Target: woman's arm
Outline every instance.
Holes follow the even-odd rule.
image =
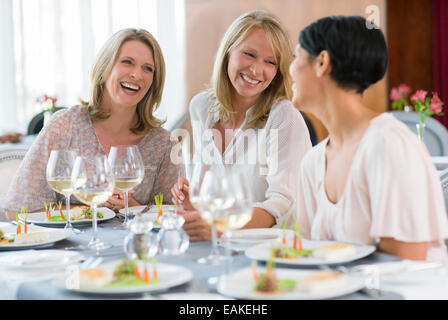
[[[428,243],[426,242],[406,242],[398,241],[392,238],[380,238],[379,249],[382,252],[397,256],[404,259],[417,260],[426,260]]]

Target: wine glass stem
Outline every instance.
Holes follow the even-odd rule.
[[[97,206],[96,204],[92,205],[94,204],[91,205],[92,211],[92,220],[93,236],[91,241],[92,243],[96,243],[97,241]]]
[[[65,196],[66,204],[66,209],[67,219],[66,228],[70,228],[72,227],[71,223],[71,219],[70,202],[70,194],[69,194]]]
[[[217,231],[215,223],[215,219],[212,217],[211,229],[212,241],[212,250],[211,254],[214,255],[218,256],[219,255],[219,251],[217,241]]]
[[[127,224],[128,222],[128,213],[129,215],[128,208],[128,191],[125,191],[125,221],[124,219],[123,224]]]
[[[224,243],[226,260],[225,263],[225,274],[226,276],[229,275],[230,271],[230,264],[231,260],[230,249],[230,245],[228,239],[230,235],[228,231],[223,234],[224,238]]]

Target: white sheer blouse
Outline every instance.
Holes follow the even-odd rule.
[[[297,184],[299,176],[299,167],[301,159],[311,147],[309,132],[305,122],[299,111],[294,108],[289,100],[279,101],[273,105],[266,123],[252,130],[238,129],[222,155],[213,141],[213,136],[210,131],[219,119],[219,113],[211,110],[214,103],[210,92],[201,92],[193,98],[190,104],[190,111],[195,157],[199,157],[204,163],[229,164],[237,167],[245,173],[253,192],[255,202],[254,207],[262,208],[268,212],[275,218],[278,226],[283,220],[290,226],[295,220]],[[241,127],[245,126],[248,116],[253,111],[251,107],[246,114],[246,119]]]
[[[391,237],[402,242],[430,242],[428,253],[428,260],[436,260],[446,256],[446,248],[443,240],[448,238],[448,223],[440,180],[426,148],[406,126],[391,115],[384,113],[371,120],[369,127],[361,141],[355,155],[342,196],[338,202],[334,203],[329,200],[325,191],[324,182],[326,167],[326,148],[328,137],[320,143],[304,157],[301,168],[300,183],[298,190],[298,215],[303,237],[316,240],[333,240],[367,244],[375,244],[382,237]]]

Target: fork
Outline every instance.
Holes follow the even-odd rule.
[[[99,264],[101,264],[104,259],[101,257],[94,257],[92,256],[88,258],[82,263],[81,262],[80,269],[96,268]]]

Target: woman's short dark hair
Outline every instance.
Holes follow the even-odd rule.
[[[380,80],[385,74],[388,64],[388,50],[384,36],[381,30],[361,16],[330,16],[318,20],[311,24],[300,32],[298,41],[301,47],[307,51],[314,59],[320,52],[324,50],[328,51],[332,68],[330,75],[340,87],[362,93],[371,85]]]

